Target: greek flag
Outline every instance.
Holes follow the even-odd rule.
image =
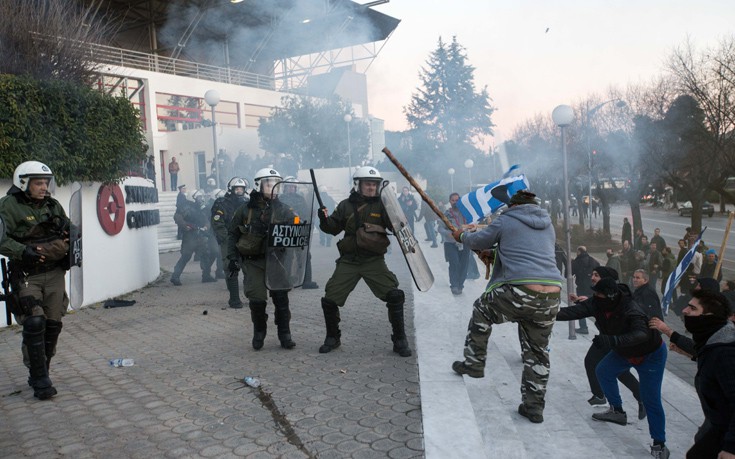
[[[514,164],[503,176],[501,180],[489,184],[465,195],[457,202],[457,206],[468,223],[475,223],[498,210],[499,208],[508,203],[511,196],[520,190],[526,189],[530,186],[524,174],[514,175],[510,174],[520,166]]]
[[[667,314],[674,290],[683,276],[691,262],[704,232],[707,228],[705,227],[700,233],[696,241],[685,255],[680,263],[674,271],[670,275],[667,281],[666,288],[662,303],[663,312]]]

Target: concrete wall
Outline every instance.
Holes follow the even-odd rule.
[[[100,183],[92,183],[82,185],[83,266],[84,292],[83,306],[96,303],[140,289],[157,278],[161,274],[158,253],[157,225],[132,230],[125,224],[120,233],[112,236],[105,233],[98,219],[97,200]],[[72,188],[66,186],[56,188],[53,197],[61,203],[67,212]],[[132,177],[125,180],[120,186],[125,197],[124,185],[151,187],[151,183],[143,178]],[[125,203],[125,212],[157,209],[156,204]],[[5,303],[0,302],[0,326],[5,327]],[[0,180],[0,190],[7,190],[11,185],[11,180]]]

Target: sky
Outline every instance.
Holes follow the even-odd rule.
[[[453,35],[466,50],[469,63],[475,67],[475,84],[478,89],[486,86],[496,111],[493,115],[495,137],[488,141],[497,144],[509,139],[517,125],[537,114],[550,114],[558,104],[573,104],[594,94],[604,95],[610,86],[624,88],[630,83],[645,83],[666,72],[666,59],[689,38],[697,48],[715,47],[722,38],[735,35],[735,0],[646,0],[642,1],[604,0],[392,0],[387,4],[373,7],[378,11],[402,20],[367,72],[370,114],[385,121],[386,130],[403,130],[408,128],[403,111],[420,84],[418,75],[441,36],[448,43]]]

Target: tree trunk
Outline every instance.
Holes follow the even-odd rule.
[[[642,220],[640,208],[640,203],[638,199],[634,200],[629,200],[629,204],[631,209],[632,219],[633,219],[632,224],[633,227],[632,232],[632,236],[635,238],[636,233],[638,229],[642,229]]]

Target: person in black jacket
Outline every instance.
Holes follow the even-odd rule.
[[[572,262],[572,274],[575,278],[576,290],[576,295],[570,295],[571,301],[576,301],[577,296],[592,296],[591,283],[592,270],[601,264],[596,259],[589,255],[585,246],[579,246],[577,250],[577,256]],[[580,334],[589,334],[586,319],[579,319],[579,327],[575,331]]]
[[[689,303],[683,310],[685,327],[693,336],[698,370],[695,379],[695,384],[705,417],[706,421],[686,455],[688,459],[710,458],[727,459],[735,459],[735,325],[728,320],[730,313],[728,301],[725,297],[718,293],[706,290],[694,291]]]
[[[602,360],[612,349],[611,347],[603,346],[599,343],[595,344],[593,342],[590,346],[584,360],[584,364],[592,396],[588,401],[591,406],[601,405],[605,405],[607,401],[597,378],[596,371],[597,366]],[[638,381],[629,370],[623,372],[618,375],[618,380],[629,389],[639,404],[638,415],[639,420],[646,418],[646,411],[640,397],[640,386]],[[608,278],[618,281],[619,276],[616,270],[603,266],[597,266],[593,271],[591,278],[591,285],[595,285],[599,281],[604,278]],[[578,297],[578,302],[591,302],[593,299],[585,297]]]
[[[640,395],[648,416],[649,432],[653,440],[650,453],[657,458],[668,458],[670,453],[665,444],[665,415],[661,399],[661,389],[667,354],[667,349],[658,331],[649,329],[647,316],[633,299],[627,287],[616,283],[613,279],[603,278],[592,287],[594,294],[592,301],[580,303],[561,309],[556,320],[563,321],[575,320],[586,317],[595,317],[597,327],[601,333],[593,339],[593,343],[599,346],[609,346],[613,349],[597,366],[596,373],[604,393],[610,404],[610,409],[606,412],[592,414],[594,420],[627,425],[627,415],[623,409],[617,380],[617,376],[632,367],[638,372],[640,383]]]
[[[632,281],[634,289],[633,298],[643,310],[649,318],[657,317],[663,321],[663,314],[660,300],[653,284],[649,282],[649,274],[643,269],[634,270]]]

